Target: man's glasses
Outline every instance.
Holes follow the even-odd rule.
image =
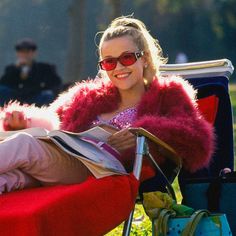
[[[99,65],[101,69],[106,71],[110,71],[115,69],[117,65],[117,61],[118,62],[124,66],[128,66],[132,65],[136,62],[138,58],[141,58],[144,54],[144,52],[142,51],[138,52],[128,52],[124,53],[118,57],[116,58],[112,57],[104,59],[99,62]]]

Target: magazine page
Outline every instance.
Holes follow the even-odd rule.
[[[0,131],[0,140],[4,140],[6,138],[10,137],[10,136],[20,132],[24,132],[30,134],[35,137],[45,137],[50,134],[53,136],[57,134],[59,133],[57,132],[62,132],[70,134],[76,136],[92,138],[105,142],[106,142],[108,137],[112,134],[112,132],[116,131],[118,130],[114,127],[107,125],[102,126],[106,128],[111,131],[109,132],[103,128],[98,126],[96,126],[83,132],[77,133],[61,130],[55,130],[49,131],[44,128],[40,127],[34,127],[20,130],[10,131]]]
[[[104,163],[92,161],[75,150],[74,150],[70,147],[66,146],[68,145],[62,142],[64,141],[58,139],[52,138],[51,141],[52,141],[59,147],[66,152],[72,156],[79,159],[80,161],[86,165],[89,170],[93,173],[96,178],[99,178],[111,175],[118,174],[118,175],[123,174],[121,175],[128,174],[120,163],[116,166],[115,167],[112,163],[112,166],[108,166],[104,167]]]
[[[12,131],[1,131],[0,134],[0,140],[3,140],[15,134],[20,133],[22,132],[27,133],[35,137],[38,137],[47,138],[48,132],[46,129],[38,127],[32,127],[34,128],[29,128],[20,130]]]
[[[123,166],[117,158],[111,154],[101,148],[90,142],[81,139],[80,137],[61,132],[56,135],[57,136],[52,136],[52,134],[50,134],[50,139],[65,151],[71,154],[72,155],[94,163],[99,166],[119,173],[126,173],[126,172]]]
[[[115,175],[113,174],[118,175],[122,175],[120,174],[124,175],[129,173],[124,172],[124,173],[119,172],[110,170],[103,167],[101,167],[98,165],[93,165],[95,164],[88,161],[86,161],[82,159],[79,160],[91,171],[96,178],[102,178],[108,176]]]
[[[93,145],[102,150],[102,151],[107,153],[113,156],[117,159],[119,160],[121,158],[121,154],[114,148],[105,142],[91,138],[85,137],[80,137],[80,139],[92,144]]]
[[[59,131],[64,133],[76,136],[83,137],[93,138],[100,141],[106,142],[108,138],[112,133],[109,132],[102,128],[98,126],[94,127],[85,131],[79,133],[75,133],[67,131],[61,130],[63,131]],[[56,135],[58,131],[57,130],[53,131],[50,131],[49,135],[52,136]]]

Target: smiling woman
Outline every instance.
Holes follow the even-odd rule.
[[[174,148],[183,161],[183,167],[192,172],[208,165],[213,149],[214,137],[212,128],[199,113],[195,100],[195,91],[187,82],[178,77],[162,78],[159,74],[159,66],[166,61],[162,57],[161,49],[157,41],[150,34],[142,22],[130,17],[121,17],[114,20],[111,24],[103,33],[99,46],[100,58],[99,62],[102,76],[95,79],[76,84],[66,92],[62,94],[49,106],[45,108],[38,108],[31,106],[21,106],[15,103],[9,105],[2,111],[3,117],[2,128],[6,130],[43,126],[48,129],[61,129],[74,132],[79,132],[88,129],[95,124],[104,123],[119,129],[108,139],[108,143],[122,154],[122,162],[127,170],[131,170],[134,158],[135,137],[129,132],[128,127],[142,127],[155,135]],[[68,184],[84,182],[90,174],[85,165],[78,160],[65,154],[61,154],[57,147],[40,142],[32,136],[21,134],[7,140],[0,144],[0,191],[12,191],[16,189],[41,184],[45,185],[49,183],[53,185],[64,183]],[[145,162],[144,167],[148,172],[142,171],[142,180],[152,177],[155,173],[150,163]],[[163,157],[154,155],[154,157],[163,169],[168,168]],[[20,148],[22,143],[24,139],[24,148]],[[155,150],[150,146],[151,152]]]
[[[119,89],[122,96],[126,96],[125,94],[129,93],[135,90],[138,91],[132,94],[138,94],[142,95],[144,91],[144,79],[143,77],[145,65],[147,65],[146,56],[141,53],[139,48],[135,44],[130,36],[122,36],[122,37],[111,39],[103,42],[101,49],[101,56],[102,60],[100,61],[100,65],[102,65],[101,69],[105,69],[107,74],[109,78],[115,86]],[[107,70],[107,64],[109,64],[110,66],[109,70]],[[122,98],[123,102],[129,102]],[[116,47],[111,46],[116,44]],[[113,67],[111,65],[113,60]],[[135,101],[135,98],[131,99]],[[110,68],[113,68],[111,71]]]

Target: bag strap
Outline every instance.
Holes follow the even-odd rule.
[[[170,218],[174,218],[176,215],[176,213],[174,211],[165,209],[160,209],[159,212],[158,216],[155,220],[154,218],[153,227],[153,236],[166,236],[168,232],[168,223]],[[210,212],[208,210],[202,209],[203,210],[198,210],[193,213],[190,218],[188,222],[184,228],[181,234],[181,236],[194,236],[197,228],[201,220],[205,217],[206,217],[210,216]],[[222,235],[222,224],[220,227],[220,235]]]
[[[162,218],[162,222],[158,223],[160,224],[159,227],[160,231],[163,235],[167,235],[168,227],[168,222],[170,217],[174,217],[176,215],[175,212],[174,212],[170,210],[163,209],[164,215],[163,213],[163,217],[160,218]]]
[[[159,214],[156,220],[155,218],[156,223],[155,221],[154,223],[155,227],[153,230],[153,236],[163,236],[167,235],[168,227],[168,222],[170,217],[174,217],[176,214],[175,212],[167,209],[160,209]]]
[[[207,210],[198,210],[194,212],[190,218],[189,222],[187,224],[182,232],[181,236],[194,236],[196,229],[203,217],[206,217],[210,215],[210,212]]]

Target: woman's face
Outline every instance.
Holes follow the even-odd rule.
[[[110,71],[106,71],[107,74],[109,78],[116,87],[121,90],[128,90],[132,89],[137,86],[144,86],[143,75],[144,66],[145,62],[144,56],[142,57],[137,59],[137,60],[133,65],[127,66],[122,65],[118,60],[117,65],[114,69]],[[104,41],[101,48],[101,60],[108,58],[116,58],[126,52],[138,52],[139,50],[134,42],[130,36],[123,36],[121,37],[116,38],[106,41]]]

